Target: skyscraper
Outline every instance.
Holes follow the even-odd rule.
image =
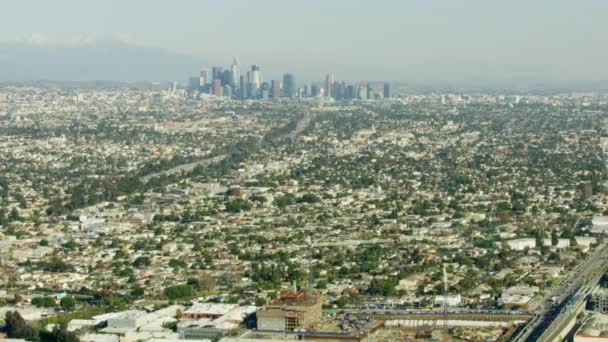
[[[189,80],[188,90],[196,90],[198,91],[201,85],[200,84],[200,78],[198,77],[190,77]]]
[[[221,75],[222,84],[225,85],[231,85],[232,79],[232,77],[231,70],[224,70]]]
[[[384,84],[384,88],[383,95],[384,93],[384,98],[391,98],[392,96],[390,83],[386,83]]]
[[[230,98],[232,98],[232,87],[229,85],[227,84],[223,86],[222,95],[222,96]]]
[[[213,94],[218,97],[220,97],[224,94],[223,93],[222,83],[220,79],[215,79],[213,82]]]
[[[201,87],[203,87],[210,83],[209,71],[207,70],[201,70],[200,73],[200,79],[199,83]]]
[[[311,97],[312,95],[312,91],[311,86],[310,84],[306,84],[304,88],[303,95],[305,97]]]
[[[356,93],[354,85],[351,84],[346,87],[345,96],[346,99],[351,100],[355,98],[356,98]]]
[[[295,76],[292,74],[288,73],[283,75],[283,95],[284,97],[288,97],[290,98],[295,97],[296,93]]]
[[[367,98],[367,88],[363,83],[359,84],[357,91],[357,98],[361,100],[366,100]]]
[[[281,95],[281,81],[279,80],[272,80],[271,83],[271,95],[273,99],[278,99]]]
[[[260,85],[260,96],[262,100],[268,100],[269,96],[269,89],[270,87],[268,83],[266,82],[265,82]]]
[[[332,91],[333,85],[335,81],[335,78],[333,73],[329,73],[326,75],[325,86],[325,96],[328,97],[332,97],[333,95]]]
[[[372,88],[370,83],[367,83],[366,96],[367,99],[372,99]]]
[[[262,77],[260,69],[260,67],[256,65],[252,65],[251,68],[251,82],[253,86],[253,87],[256,91],[260,88],[262,81]]]
[[[218,66],[214,67],[212,67],[212,80],[221,80],[223,72],[223,68]]]
[[[230,85],[232,86],[233,90],[240,86],[240,68],[236,59],[235,57],[231,66],[231,83]]]
[[[246,99],[248,96],[246,81],[245,80],[245,76],[241,75],[240,78],[239,90],[239,94],[241,99]]]
[[[345,99],[346,91],[346,86],[345,82],[335,82],[332,86],[332,95],[335,99],[342,100],[340,99]]]

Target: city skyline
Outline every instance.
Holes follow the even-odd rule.
[[[264,79],[264,73],[259,65],[253,64],[243,70],[237,59],[233,58],[232,64],[226,68],[220,65],[215,65],[210,68],[203,68],[195,75],[189,77],[186,85],[187,95],[192,98],[196,98],[204,94],[237,99],[260,99],[264,100],[281,98],[294,99],[321,97],[333,98],[337,100],[353,100],[388,99],[392,98],[391,86],[390,82],[383,82],[381,91],[374,92],[370,81],[337,80],[332,72],[327,73],[324,82],[298,82],[295,74],[285,71],[280,78],[274,77]],[[175,93],[177,86],[177,81],[171,82],[172,92]],[[312,90],[316,85],[316,91]]]

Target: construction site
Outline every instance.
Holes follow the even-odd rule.
[[[277,299],[271,301],[257,312],[257,326],[258,330],[275,330],[298,331],[307,331],[312,329],[321,321],[323,298],[320,294],[307,290],[286,294]]]
[[[248,338],[272,340],[347,341],[489,341],[508,340],[520,326],[535,318],[534,314],[517,311],[478,311],[448,307],[448,290],[447,273],[444,267],[443,272],[444,294],[439,307],[434,310],[402,310],[376,302],[375,309],[357,308],[346,310],[322,312],[323,296],[308,287],[299,292],[295,291],[283,294],[257,311],[257,330],[246,334]]]

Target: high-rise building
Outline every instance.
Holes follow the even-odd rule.
[[[213,94],[218,97],[220,97],[224,94],[223,93],[222,83],[220,79],[215,79],[213,82]]]
[[[345,99],[346,90],[346,86],[345,82],[335,82],[332,87],[332,95],[335,99],[342,100],[340,99]]]
[[[232,98],[232,87],[229,85],[227,84],[223,86],[222,95],[222,96],[230,98]]]
[[[262,77],[260,69],[260,67],[256,65],[252,65],[251,68],[251,78],[250,82],[253,84],[253,88],[256,90],[260,88],[262,81]]]
[[[384,98],[392,98],[391,87],[390,83],[384,83],[384,87],[383,92]]]
[[[199,74],[200,79],[199,83],[201,87],[203,87],[210,83],[211,80],[209,76],[209,71],[207,70],[203,70],[201,71],[200,72],[200,76]]]
[[[312,90],[310,84],[306,84],[303,91],[303,96],[306,97],[311,97],[312,95]]]
[[[239,90],[239,94],[241,99],[245,99],[248,97],[246,81],[245,80],[245,76],[241,75],[240,78]]]
[[[356,94],[355,87],[351,84],[347,86],[346,91],[345,98],[351,100],[357,97]]]
[[[367,98],[367,87],[363,84],[359,84],[358,89],[358,94],[357,98],[361,100],[366,100]]]
[[[212,67],[212,80],[221,80],[223,73],[223,68],[218,66],[214,67]]]
[[[320,95],[320,91],[319,86],[315,84],[311,86],[310,96],[313,97],[318,97]]]
[[[281,81],[279,80],[272,80],[271,83],[271,90],[272,98],[274,99],[278,99],[281,95]]]
[[[191,90],[199,90],[200,86],[201,86],[199,77],[191,77],[189,78],[188,89]]]
[[[333,95],[332,91],[333,85],[335,81],[335,78],[333,73],[330,73],[326,75],[325,86],[325,96],[328,97],[332,97]]]
[[[373,96],[372,91],[373,93],[372,88],[370,83],[367,83],[366,96],[367,99],[372,99],[372,94]]]
[[[235,89],[239,86],[240,76],[240,68],[236,59],[235,57],[231,66],[231,81],[230,85]]]
[[[269,96],[269,89],[270,87],[268,83],[266,82],[265,82],[260,85],[260,98],[263,100],[268,100]]]
[[[288,73],[283,75],[283,96],[291,98],[296,96],[296,92],[295,77],[293,74]]]
[[[232,77],[231,70],[224,70],[221,75],[222,84],[225,85],[231,85],[232,79]]]

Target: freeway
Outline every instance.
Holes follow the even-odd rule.
[[[586,261],[573,270],[567,279],[542,299],[546,302],[551,298],[555,298],[552,304],[547,307],[536,319],[530,321],[512,340],[515,341],[552,341],[552,337],[561,330],[568,322],[567,318],[571,316],[573,312],[572,307],[580,304],[580,302],[598,282],[600,278],[608,269],[608,246],[604,244],[596,248]]]
[[[502,321],[506,322],[515,321],[527,321],[536,317],[535,315],[527,312],[511,311],[473,310],[464,310],[450,311],[444,314],[442,311],[429,311],[425,310],[417,311],[409,310],[405,311],[401,310],[389,310],[385,311],[356,311],[344,312],[344,316],[348,316],[381,320],[427,320],[431,321],[436,320],[442,320],[447,317],[450,320],[483,321]]]

